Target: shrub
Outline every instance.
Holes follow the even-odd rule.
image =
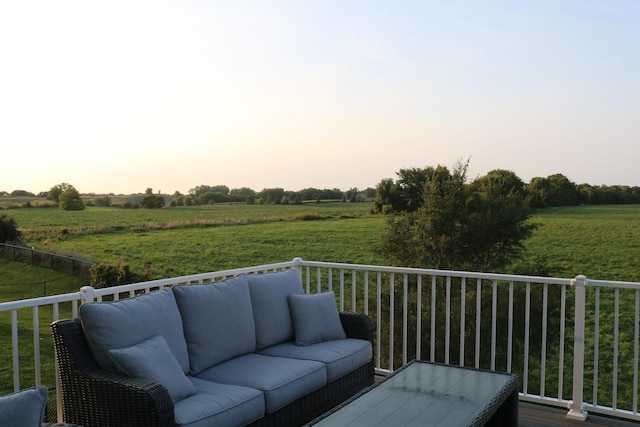
[[[310,212],[300,212],[293,216],[294,220],[300,221],[304,221],[319,220],[328,218],[328,216]]]
[[[5,214],[0,214],[0,242],[15,242],[19,239],[20,235],[16,223],[14,219],[9,217]]]
[[[92,266],[89,271],[90,273],[90,282],[89,284],[95,288],[102,288],[120,285],[139,281],[139,278],[131,272],[128,264],[120,263],[117,267],[104,264],[103,262]]]

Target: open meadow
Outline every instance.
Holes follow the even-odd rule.
[[[4,211],[16,220],[27,246],[113,265],[126,262],[135,273],[142,273],[145,263],[151,263],[151,278],[162,278],[290,260],[298,256],[308,260],[384,265],[385,261],[372,250],[386,226],[386,217],[368,214],[370,205],[366,203],[322,203],[302,205],[220,205],[142,210],[90,207],[83,211],[64,211],[53,208],[18,209]],[[538,210],[531,220],[541,225],[527,242],[524,259],[507,272],[568,277],[584,274],[593,279],[631,281],[640,281],[636,260],[640,259],[640,206],[635,205],[566,207]],[[75,291],[83,284],[78,279],[50,270],[0,260],[0,301],[5,301]],[[41,340],[44,352],[51,352],[48,324],[50,313],[41,313]],[[21,359],[29,360],[33,338],[29,330],[20,333]],[[0,318],[0,340],[10,342],[10,313],[4,313]],[[600,296],[602,313],[612,313],[614,295],[604,290]],[[601,332],[612,336],[613,319],[602,317]],[[612,345],[606,337],[600,340],[601,354],[607,354]],[[4,345],[0,349],[0,360],[10,360],[11,349]],[[10,388],[10,370],[3,370],[0,380]],[[30,313],[21,313],[24,324],[29,324]],[[622,298],[621,307],[634,303],[632,299]],[[588,347],[593,344],[594,336],[587,336]],[[587,313],[588,321],[592,325],[593,314]],[[603,371],[601,381],[609,381]],[[43,371],[51,373],[54,369],[45,367]],[[554,375],[548,373],[550,385]],[[632,324],[623,322],[623,329]]]
[[[126,262],[134,272],[142,273],[145,263],[150,261],[152,278],[158,278],[288,260],[298,256],[308,260],[371,264],[386,264],[373,250],[386,226],[385,217],[378,215],[368,215],[370,203],[316,203],[301,205],[219,205],[136,210],[100,207],[89,207],[83,211],[65,211],[53,208],[18,209],[6,211],[16,221],[24,236],[25,244],[40,249],[113,265]],[[594,279],[632,281],[640,281],[640,270],[635,266],[640,255],[640,205],[579,206],[537,210],[531,220],[541,225],[526,243],[525,257],[508,272],[566,277],[582,274]]]

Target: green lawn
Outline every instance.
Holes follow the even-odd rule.
[[[385,217],[368,215],[370,203],[323,203],[299,205],[219,205],[169,208],[152,210],[91,207],[79,212],[64,211],[53,208],[18,209],[7,211],[17,222],[29,246],[110,264],[127,263],[134,272],[142,273],[145,262],[150,261],[152,276],[156,278],[289,260],[297,256],[310,260],[381,264],[386,262],[371,250],[386,226]],[[511,272],[569,277],[582,274],[594,279],[640,281],[640,271],[634,267],[640,256],[640,205],[554,207],[537,211],[531,219],[541,225],[527,242],[524,259]],[[326,219],[314,221],[294,220],[307,212]]]
[[[308,260],[384,265],[385,261],[371,250],[386,227],[385,217],[368,215],[368,203],[325,203],[304,205],[221,205],[150,210],[127,210],[112,208],[90,207],[81,212],[68,212],[50,208],[19,209],[7,211],[17,222],[29,244],[41,249],[75,255],[89,260],[111,264],[128,263],[135,272],[142,273],[145,262],[150,262],[153,279],[291,260],[298,256]],[[570,277],[583,273],[592,279],[640,281],[640,274],[634,266],[640,257],[640,205],[621,206],[588,206],[556,208],[537,211],[531,220],[541,225],[527,242],[524,259],[513,269],[526,268],[526,273]],[[83,284],[80,280],[58,272],[0,259],[0,302],[75,291]],[[610,383],[610,363],[612,327],[613,292],[603,291],[601,301],[600,379],[602,384]],[[32,312],[20,311],[21,372],[25,379],[33,376],[32,360],[33,337],[30,327]],[[52,360],[48,325],[52,318],[51,309],[43,309],[40,314],[41,342],[43,346],[42,361]],[[626,355],[632,348],[629,342],[631,319],[621,319],[621,353]],[[4,313],[0,318],[0,341],[10,343],[10,313]],[[11,369],[2,369],[0,380],[7,390],[12,387]],[[52,384],[52,367],[43,365],[44,384]],[[0,349],[0,360],[11,360],[11,349],[4,345]],[[633,303],[633,297],[625,293],[620,296],[623,308]],[[70,307],[61,307],[61,317],[70,317]],[[611,396],[604,390],[600,395],[600,402],[605,403]],[[594,336],[587,335],[587,346],[593,346]],[[593,312],[587,314],[588,325],[593,325]],[[299,220],[307,216],[323,218],[311,221]],[[627,391],[621,391],[620,397],[628,401]],[[587,357],[586,370],[593,369]],[[587,301],[594,300],[590,293]]]
[[[0,257],[0,302],[4,302],[74,292],[78,290],[83,284],[81,280],[63,273],[46,268],[13,262]],[[21,383],[22,388],[34,386],[34,371],[35,362],[33,356],[34,351],[33,322],[34,312],[30,309],[22,309],[17,311],[18,321],[18,334]],[[49,325],[53,319],[52,306],[43,306],[38,311],[40,332],[39,337],[41,349],[42,375],[42,383],[51,387],[55,385],[55,371],[53,367],[53,345],[49,329]],[[0,312],[0,346],[0,361],[2,361],[0,372],[0,395],[13,391],[12,349],[10,345],[12,341],[11,322],[11,312]],[[59,314],[61,318],[71,317],[71,304],[59,304]]]
[[[573,277],[579,274],[583,274],[592,279],[631,281],[640,281],[640,271],[637,267],[637,261],[640,257],[640,205],[613,205],[611,206],[588,206],[552,208],[537,211],[533,219],[542,225],[526,244],[528,259],[541,258],[547,262],[551,274],[563,277]]]

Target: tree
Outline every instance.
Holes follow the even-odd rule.
[[[279,188],[265,188],[257,195],[260,200],[259,204],[260,203],[268,204],[273,203],[279,204],[285,194],[284,189],[277,187]]]
[[[400,197],[397,190],[397,186],[391,178],[387,178],[382,180],[376,187],[376,192],[373,205],[371,209],[371,213],[381,213],[386,214],[393,213],[399,204],[398,200]]]
[[[580,192],[578,186],[572,182],[565,176],[561,174],[554,174],[546,178],[536,177],[531,180],[528,187],[531,194],[530,203],[532,207],[537,208],[556,206],[568,206],[578,204]]]
[[[246,187],[239,188],[235,188],[229,191],[229,195],[233,201],[244,202],[250,204],[254,202],[256,197],[256,193],[253,189]]]
[[[531,211],[529,207],[528,193],[524,182],[511,171],[501,170],[493,170],[483,177],[478,178],[470,184],[470,195],[467,200],[466,207],[467,223],[465,229],[467,234],[464,241],[469,242],[467,258],[471,261],[472,266],[481,271],[494,271],[507,265],[519,257],[524,249],[523,242],[530,237],[536,225],[529,222]]]
[[[376,191],[372,213],[387,213],[412,212],[417,210],[422,202],[423,193],[426,182],[434,178],[438,170],[431,167],[424,168],[415,168],[401,169],[397,173],[398,178],[395,182],[388,178],[381,181],[376,188]]]
[[[528,222],[530,212],[524,183],[511,172],[500,170],[492,171],[484,177],[478,178],[470,184],[465,183],[468,163],[457,163],[451,172],[447,167],[428,168],[420,202],[416,210],[399,212],[389,216],[388,229],[377,248],[378,252],[387,258],[391,264],[414,267],[459,270],[496,271],[506,266],[522,252],[524,240],[530,236],[536,226]],[[416,194],[413,190],[404,194]]]
[[[10,195],[14,197],[34,197],[36,196],[32,193],[24,190],[15,190],[11,192]]]
[[[9,242],[13,243],[19,241],[20,233],[17,228],[17,225],[14,219],[7,216],[6,214],[0,213],[0,242],[4,243]]]
[[[94,203],[99,206],[103,206],[106,207],[111,206],[112,202],[111,198],[107,195],[106,195],[102,197],[98,197],[94,199]]]
[[[144,208],[149,209],[161,208],[165,206],[165,200],[163,196],[159,194],[153,194],[152,188],[147,188],[145,192],[145,196],[143,198],[140,202],[140,207]]]
[[[47,198],[52,201],[59,204],[60,196],[65,190],[73,186],[67,183],[62,183],[54,186],[49,190]]]
[[[58,204],[60,209],[77,211],[85,209],[85,205],[80,196],[80,193],[71,185],[67,183],[61,183],[51,188],[48,194],[48,198]]]

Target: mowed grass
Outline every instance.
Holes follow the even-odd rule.
[[[146,262],[150,262],[153,279],[268,263],[287,261],[299,256],[306,259],[358,263],[383,263],[382,259],[374,255],[372,247],[385,227],[384,217],[368,215],[369,203],[323,203],[299,205],[220,205],[149,210],[129,210],[91,207],[82,212],[70,212],[48,209],[20,209],[22,217],[14,216],[29,245],[45,250],[67,254],[92,261],[115,265],[126,262],[134,272],[142,273]],[[318,218],[312,221],[302,219]]]
[[[27,264],[12,262],[0,257],[0,303],[3,302],[61,294],[77,291],[83,285],[82,280],[54,270]],[[18,334],[21,389],[35,385],[34,334],[33,323],[34,313],[33,309],[21,309],[16,311],[18,322]],[[40,346],[42,369],[42,383],[51,387],[55,386],[55,371],[53,363],[53,343],[48,325],[53,321],[53,311],[51,306],[43,306],[38,308],[39,332],[37,336]],[[5,394],[13,391],[13,375],[12,363],[13,357],[11,321],[12,312],[3,310],[0,314],[0,388],[0,394]],[[72,317],[71,304],[59,304],[59,317],[64,318]]]
[[[72,252],[87,258],[111,264],[128,263],[133,271],[141,272],[146,261],[151,263],[151,277],[159,278],[176,276],[278,262],[289,261],[296,257],[311,260],[375,264],[383,264],[383,259],[373,254],[372,248],[385,223],[377,216],[346,219],[331,219],[312,221],[293,221],[211,227],[191,227],[156,231],[122,232],[100,235],[83,235],[56,242],[55,248],[67,252]]]
[[[127,263],[134,272],[142,273],[145,262],[150,262],[152,277],[157,278],[258,264],[286,261],[298,256],[308,260],[379,264],[386,263],[372,249],[386,228],[385,217],[369,215],[370,203],[316,203],[301,205],[248,205],[238,204],[168,208],[152,210],[91,207],[79,212],[70,212],[52,208],[19,209],[7,211],[16,221],[24,235],[27,245],[109,264]],[[583,274],[592,279],[640,281],[640,270],[635,267],[640,255],[640,205],[613,205],[552,208],[536,211],[531,220],[541,225],[527,242],[523,262],[529,266],[527,273],[568,277]],[[313,221],[296,220],[308,213],[324,219]]]
[[[605,280],[640,281],[640,270],[637,265],[640,258],[640,205],[618,205],[596,206],[586,206],[553,208],[538,210],[532,219],[542,225],[526,243],[527,252],[524,257],[531,260],[535,258],[544,259],[550,268],[551,275],[563,277],[573,277],[581,273],[591,279]]]
[[[5,213],[16,220],[19,228],[26,233],[28,238],[34,234],[40,235],[44,232],[59,232],[65,230],[70,233],[76,232],[87,233],[92,231],[99,232],[136,227],[155,226],[164,225],[168,226],[193,225],[211,223],[235,223],[258,222],[286,220],[301,212],[309,212],[332,216],[351,215],[355,216],[368,214],[370,203],[314,203],[298,205],[273,205],[219,204],[214,205],[155,209],[127,209],[91,206],[82,211],[66,211],[55,208],[35,208],[6,210]]]

